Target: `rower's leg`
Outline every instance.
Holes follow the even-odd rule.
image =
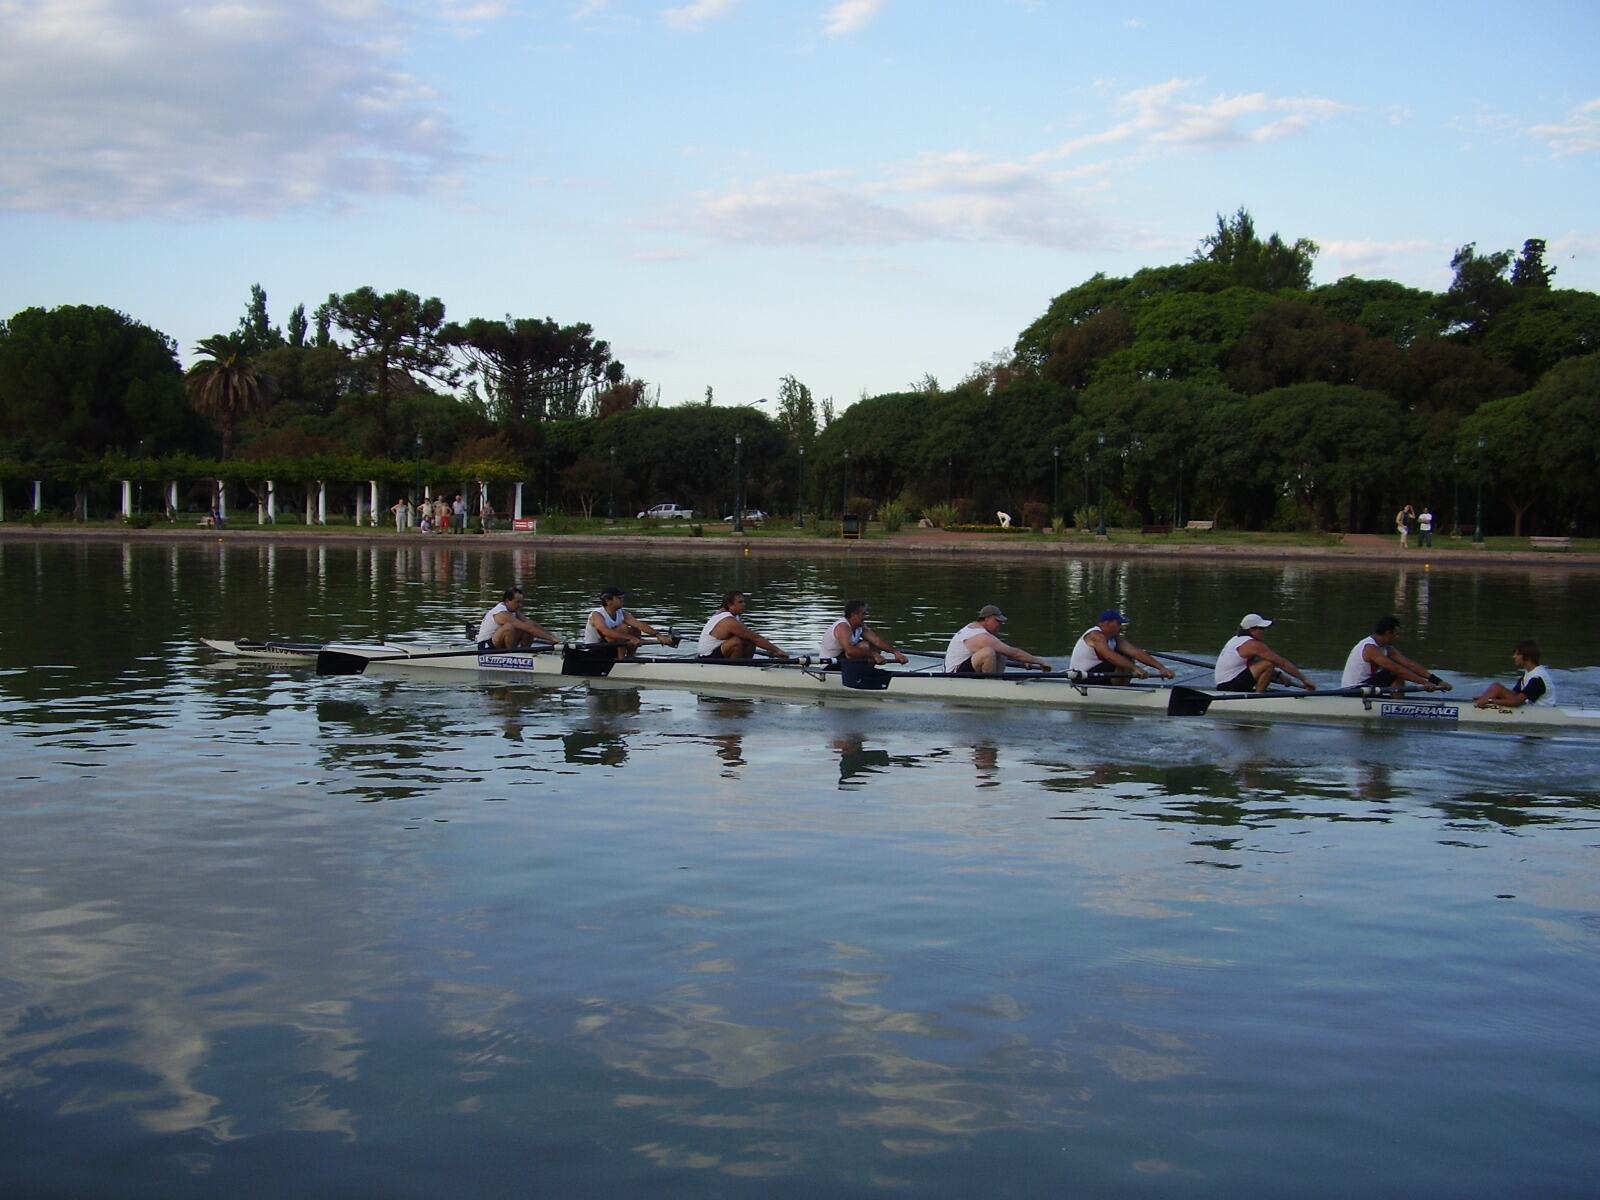
[[[1249,667],[1254,683],[1254,691],[1258,693],[1265,692],[1272,682],[1274,674],[1274,668],[1272,664],[1264,659],[1257,658],[1250,663]]]
[[[983,647],[973,654],[971,660],[973,672],[981,674],[1001,674],[1004,665],[1001,656],[990,647]]]

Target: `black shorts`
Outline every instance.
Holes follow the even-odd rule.
[[[1255,690],[1255,680],[1248,666],[1231,679],[1223,683],[1215,685],[1216,690],[1227,692],[1249,692]]]
[[[1103,659],[1085,673],[1087,677],[1107,677],[1116,674],[1118,670],[1115,664]]]
[[[968,658],[955,668],[952,673],[957,674],[976,674],[975,670],[973,666],[971,658]]]
[[[1374,672],[1357,686],[1381,688],[1387,688],[1396,686],[1401,682],[1389,669],[1379,669]]]

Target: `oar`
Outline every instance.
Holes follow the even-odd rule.
[[[1219,695],[1176,685],[1169,690],[1168,716],[1203,716],[1214,702],[1245,701],[1269,697],[1281,699],[1314,699],[1319,698],[1372,696],[1376,698],[1407,695],[1426,690],[1421,688],[1377,689],[1368,683],[1344,688],[1315,691],[1281,691],[1229,693]]]
[[[1150,650],[1149,653],[1156,657],[1170,660],[1198,667],[1215,668],[1215,659],[1207,660],[1199,659],[1171,652],[1158,650]]]
[[[470,649],[414,654],[393,654],[369,655],[326,648],[319,651],[317,657],[317,674],[325,676],[356,675],[363,674],[371,663],[400,660],[416,662],[447,658],[477,656],[481,654],[514,653],[518,651],[484,650],[474,647]],[[554,644],[538,642],[526,650],[534,654],[554,649]]]

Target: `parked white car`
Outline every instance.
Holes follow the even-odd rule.
[[[647,510],[637,514],[638,519],[662,520],[667,519],[693,519],[694,513],[693,509],[681,507],[674,503],[662,503],[654,506]]]

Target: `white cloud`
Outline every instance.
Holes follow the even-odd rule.
[[[825,15],[825,34],[836,36],[856,32],[865,27],[885,6],[886,0],[840,0],[828,9]]]
[[[666,10],[663,14],[663,19],[670,27],[687,29],[696,28],[709,21],[726,16],[737,4],[739,0],[692,0],[690,4]]]
[[[1421,239],[1397,240],[1319,239],[1319,274],[1335,278],[1354,272],[1375,274],[1402,260],[1421,258],[1447,262],[1454,248],[1444,242]]]
[[[994,159],[966,150],[927,154],[867,176],[838,171],[780,175],[737,184],[702,196],[692,211],[668,222],[720,241],[793,243],[884,244],[930,240],[1012,242],[1063,250],[1085,250],[1141,244],[1146,235],[1102,219],[1109,178],[1129,162],[1178,149],[1263,145],[1300,134],[1313,123],[1349,110],[1334,101],[1313,97],[1277,98],[1261,92],[1219,97],[1200,104],[1180,99],[1191,83],[1176,79],[1126,93],[1117,104],[1132,115],[1100,130],[1016,159]]]
[[[581,0],[571,13],[571,19],[575,21],[581,21],[604,14],[610,8],[610,0]]]
[[[0,3],[0,105],[10,116],[0,127],[0,208],[93,217],[260,215],[307,207],[338,207],[371,195],[424,190],[463,161],[459,138],[431,91],[393,66],[392,49],[371,42],[372,31],[396,29],[396,13],[380,0],[273,0],[205,5],[186,0],[5,0]]]
[[[1527,132],[1541,141],[1558,157],[1600,151],[1600,99],[1594,99],[1572,108],[1560,122],[1532,125]]]
[[[1180,95],[1194,86],[1192,81],[1177,78],[1128,92],[1119,97],[1118,108],[1131,111],[1131,116],[1096,133],[1073,139],[1046,152],[1053,157],[1069,157],[1089,148],[1127,142],[1152,146],[1220,146],[1270,142],[1302,132],[1315,120],[1325,120],[1352,110],[1348,106],[1321,97],[1274,97],[1262,92],[1217,97],[1202,103],[1180,100]]]

